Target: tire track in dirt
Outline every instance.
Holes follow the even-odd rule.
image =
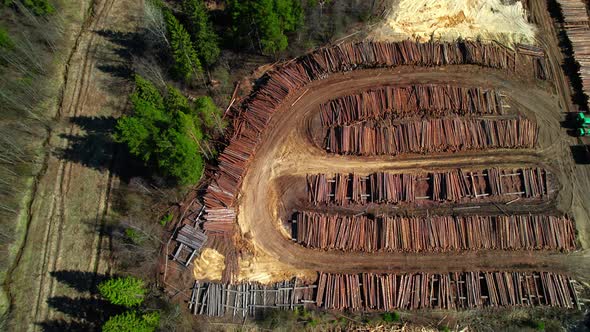
[[[31,199],[30,217],[31,221],[27,231],[27,239],[22,248],[23,258],[16,267],[11,287],[15,289],[16,297],[12,302],[14,306],[12,326],[18,331],[36,331],[40,329],[39,322],[70,320],[59,306],[51,308],[48,299],[72,296],[72,300],[90,295],[59,283],[51,273],[55,271],[70,272],[109,273],[108,253],[103,252],[110,240],[103,232],[105,219],[108,213],[111,188],[117,181],[111,172],[115,158],[107,160],[106,170],[88,168],[75,159],[59,158],[50,152],[46,161],[45,171],[39,176],[38,188]],[[54,149],[65,149],[69,147],[71,137],[85,137],[92,127],[84,127],[72,120],[77,119],[90,121],[119,114],[127,105],[125,89],[110,90],[108,85],[119,79],[98,67],[106,61],[114,60],[120,63],[121,55],[116,48],[121,46],[109,38],[109,32],[135,31],[137,20],[132,16],[139,13],[142,1],[96,0],[92,4],[92,12],[83,25],[68,61],[63,90],[57,115],[60,126],[52,131],[46,147]],[[97,279],[83,281],[91,285]]]
[[[71,185],[71,175],[74,163],[64,160],[60,160],[55,184],[54,201],[51,207],[53,212],[49,221],[45,243],[48,247],[44,249],[44,256],[40,281],[35,308],[34,321],[38,322],[53,318],[53,312],[49,310],[47,299],[54,296],[56,283],[55,279],[49,275],[49,271],[58,271],[60,266],[64,228],[66,213],[65,198]],[[95,29],[100,26],[101,20],[107,16],[115,1],[113,0],[95,1],[93,5],[95,12],[90,18],[81,35],[81,39],[88,38],[82,43],[87,45],[83,57],[81,74],[76,75],[73,91],[71,99],[65,96],[59,109],[59,114],[62,119],[78,117],[82,112],[83,106],[90,89],[90,76],[97,60],[92,58],[97,49]],[[70,124],[65,134],[71,136],[79,132],[76,125]],[[73,80],[67,80],[65,88],[67,92],[69,83]],[[57,228],[57,232],[52,232],[53,228]],[[50,239],[51,234],[55,239]]]
[[[556,99],[542,87],[537,86],[535,82],[523,82],[498,71],[467,66],[451,66],[440,68],[400,68],[385,70],[364,70],[336,75],[321,81],[313,82],[305,88],[308,92],[299,99],[301,92],[292,96],[283,102],[285,106],[276,111],[244,179],[238,201],[238,221],[241,231],[260,253],[292,266],[292,273],[303,270],[321,270],[337,272],[372,271],[430,271],[463,270],[483,268],[528,269],[541,267],[554,270],[567,270],[570,259],[558,254],[543,252],[465,252],[457,254],[343,253],[317,251],[297,246],[281,232],[280,209],[287,210],[291,207],[282,206],[282,195],[278,193],[293,185],[287,181],[275,181],[283,176],[303,175],[314,172],[353,172],[368,173],[386,170],[426,170],[459,166],[470,167],[534,165],[540,164],[556,171],[559,178],[563,179],[557,166],[553,159],[559,155],[552,130],[559,129],[559,123],[555,119]],[[308,129],[313,116],[321,102],[347,94],[383,85],[405,85],[418,83],[445,83],[498,88],[523,107],[526,115],[551,124],[548,128],[541,128],[541,147],[535,150],[512,150],[484,151],[436,156],[359,157],[330,155],[314,144]],[[562,200],[569,193],[561,191],[558,200]],[[297,106],[289,107],[296,99]]]
[[[70,118],[75,118],[81,114],[91,87],[90,78],[97,61],[94,56],[99,46],[96,43],[97,35],[93,32],[101,26],[102,20],[107,17],[114,4],[114,0],[109,0],[96,3],[103,5],[85,33],[89,35],[88,46],[84,56],[83,67],[83,72],[76,85],[77,95],[75,103],[69,107],[65,115]],[[60,172],[61,174],[57,198],[59,201],[59,206],[58,229],[56,242],[56,248],[50,256],[51,271],[56,271],[60,270],[60,263],[63,257],[62,250],[64,227],[66,215],[65,197],[67,197],[69,189],[72,185],[72,171],[74,164],[61,159],[60,164]],[[50,311],[46,301],[39,303],[38,301],[38,306],[44,311],[41,317],[36,316],[36,321],[42,321],[53,318],[54,311]],[[48,281],[49,285],[49,291],[48,295],[39,297],[39,299],[46,299],[54,296],[56,283],[55,278],[50,277]],[[100,198],[98,203],[96,220],[100,223],[99,214],[107,212],[100,209],[105,206],[102,201],[105,197],[102,192],[110,190],[106,187],[105,190],[101,190]],[[72,135],[79,132],[75,124],[71,124],[68,130],[68,135]],[[96,239],[101,237],[101,233],[95,232],[94,239],[92,245],[93,249],[97,246]],[[91,257],[91,268],[96,265],[92,262],[97,260],[96,254]],[[94,268],[89,271],[97,272]]]

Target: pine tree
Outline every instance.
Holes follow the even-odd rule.
[[[139,305],[143,303],[146,291],[143,280],[132,277],[120,277],[118,278],[109,279],[100,283],[98,287],[101,295],[114,305],[120,305],[131,308]]]
[[[141,314],[132,310],[110,317],[109,319],[102,327],[102,332],[152,332],[156,330],[160,323],[160,314],[157,312],[153,312]]]
[[[270,54],[282,51],[288,46],[288,41],[285,32],[295,31],[299,26],[302,19],[302,10],[298,0],[228,0],[228,9],[231,16],[233,25],[232,27],[233,31],[236,36],[248,36],[253,40],[258,43],[259,47],[263,53]]]
[[[136,88],[134,92],[131,96],[132,103],[133,102],[140,100],[146,101],[158,109],[162,109],[164,105],[164,100],[157,88],[150,82],[139,75],[135,75],[135,82]]]
[[[184,0],[183,5],[183,11],[186,16],[187,14],[187,29],[191,35],[194,47],[200,59],[206,66],[210,66],[216,62],[220,53],[219,44],[219,38],[212,27],[207,10],[202,0]]]
[[[164,13],[168,33],[174,62],[174,73],[181,79],[187,82],[190,81],[202,73],[201,63],[191,41],[190,36],[186,29],[184,27],[170,11],[166,10]]]
[[[164,174],[175,178],[182,184],[192,184],[199,180],[203,172],[204,162],[202,155],[209,156],[213,154],[204,139],[202,113],[216,111],[216,108],[211,109],[211,105],[201,106],[199,102],[196,109],[177,89],[169,86],[166,98],[163,98],[157,89],[149,82],[137,75],[136,80],[136,90],[131,96],[134,113],[130,116],[125,116],[119,119],[114,137],[117,142],[126,144],[132,154],[142,159],[146,164],[155,166]]]

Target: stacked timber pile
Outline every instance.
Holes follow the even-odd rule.
[[[460,203],[472,200],[489,201],[505,201],[517,198],[532,199],[544,197],[554,192],[553,183],[549,178],[549,174],[546,170],[539,168],[511,169],[501,169],[494,168],[486,170],[470,171],[458,169],[441,172],[423,174],[409,173],[411,174],[374,173],[367,176],[355,174],[337,174],[331,177],[321,174],[307,175],[307,187],[308,201],[314,205],[333,205],[366,204],[370,203],[385,204],[411,203],[419,201],[426,202],[447,202]]]
[[[565,28],[586,27],[586,28],[590,27],[588,20],[588,16],[585,2],[582,0],[557,0],[561,8],[562,13],[563,17],[563,23]]]
[[[523,273],[517,272],[463,272],[459,273],[431,274],[426,273],[404,274],[375,274],[371,273],[355,274],[340,274],[320,273],[316,296],[316,306],[327,309],[355,311],[360,310],[366,311],[371,310],[388,311],[396,309],[463,309],[505,306],[548,306],[568,308],[578,308],[579,304],[572,280],[563,275],[546,272]]]
[[[312,302],[313,292],[315,285],[303,285],[296,280],[275,283],[270,285],[263,285],[256,283],[244,283],[235,285],[219,283],[203,283],[196,281],[192,290],[189,308],[193,314],[197,315],[218,316],[220,317],[230,313],[244,317],[247,315],[255,315],[257,311],[271,308],[278,309],[293,309]]]
[[[324,142],[324,147],[327,151],[338,154],[347,154],[368,156],[377,155],[394,155],[410,153],[452,152],[461,151],[506,148],[504,149],[533,148],[537,142],[538,128],[536,124],[530,120],[518,118],[508,119],[479,119],[454,117],[422,120],[406,121],[399,123],[388,121],[376,123],[366,122],[350,125],[337,126],[328,128]]]
[[[516,48],[517,53],[521,56],[530,57],[533,62],[533,70],[535,75],[538,79],[545,80],[550,79],[549,75],[552,73],[548,69],[548,63],[545,54],[544,50],[540,47],[532,45],[518,44],[517,43]]]
[[[320,105],[320,117],[322,126],[346,125],[365,120],[392,118],[392,119],[418,115],[437,116],[448,114],[469,115],[496,115],[503,114],[502,101],[500,96],[494,89],[469,88],[447,85],[432,85],[416,85],[404,87],[385,87],[364,91],[357,94],[349,95],[334,99]]]
[[[580,65],[579,73],[582,80],[583,90],[586,95],[590,98],[590,28],[588,15],[585,2],[582,0],[557,0],[561,8],[564,21],[563,25],[571,43],[575,59]]]
[[[343,44],[317,50],[309,54],[288,62],[263,77],[264,84],[243,104],[241,114],[233,123],[234,134],[229,143],[219,158],[219,170],[206,191],[205,200],[207,220],[203,227],[208,233],[227,234],[232,232],[235,219],[235,202],[248,162],[255,152],[255,148],[261,140],[261,136],[276,110],[278,110],[285,99],[312,81],[325,78],[331,74],[355,69],[400,66],[404,65],[433,66],[470,64],[500,69],[513,72],[519,67],[525,67],[535,63],[536,56],[517,56],[516,52],[498,45],[465,41],[454,43],[431,42],[422,44],[410,41],[392,43],[382,42],[366,42]],[[215,219],[210,220],[211,213]]]
[[[332,250],[372,252],[380,251],[395,252],[443,252],[465,250],[554,250],[569,251],[576,249],[575,230],[572,220],[564,216],[560,217],[543,215],[476,216],[383,217],[371,218],[364,216],[348,216],[310,212],[296,212],[294,218],[293,225],[293,239],[304,247]]]

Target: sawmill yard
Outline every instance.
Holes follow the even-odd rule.
[[[201,221],[207,239],[201,252],[186,263],[196,280],[190,281],[189,309],[195,314],[246,316],[266,307],[291,309],[302,306],[339,311],[383,311],[419,309],[472,309],[508,306],[547,306],[584,311],[589,269],[587,250],[590,245],[590,166],[579,162],[580,156],[572,154],[572,146],[590,143],[572,134],[568,122],[573,114],[588,107],[572,103],[573,88],[561,65],[564,61],[556,33],[565,26],[555,20],[544,2],[518,1],[509,6],[494,0],[483,6],[482,1],[436,1],[444,19],[425,9],[432,1],[402,1],[387,14],[384,24],[368,34],[369,39],[340,41],[293,60],[275,64],[263,76],[250,95],[231,108],[232,132],[204,196],[204,210],[197,199],[187,206],[182,223],[189,226]],[[511,25],[497,24],[474,36],[480,26],[492,21],[496,12],[498,22],[518,16],[519,21]],[[439,39],[430,40],[432,23],[441,25]],[[170,241],[168,251],[179,261],[178,242]],[[423,14],[421,22],[408,21],[418,12]],[[492,8],[488,16],[472,16]],[[167,263],[164,279],[172,274]]]

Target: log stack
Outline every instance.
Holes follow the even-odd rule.
[[[477,42],[467,41],[452,43],[431,42],[422,44],[407,40],[400,42],[369,42],[347,43],[317,50],[311,53],[283,64],[265,75],[261,80],[265,82],[243,103],[240,115],[233,123],[233,136],[219,158],[219,168],[205,194],[205,200],[207,219],[210,211],[223,208],[235,209],[235,201],[249,161],[255,153],[255,149],[274,112],[279,109],[285,99],[312,81],[326,78],[331,74],[355,69],[392,67],[405,65],[426,66],[459,65],[471,64],[515,72],[518,66],[527,66],[534,62],[536,57],[532,56],[517,57],[515,51],[496,44],[482,44]],[[231,219],[206,221],[203,228],[208,232],[217,232],[221,234],[231,234],[226,226],[216,227],[215,222],[228,223]]]
[[[376,274],[372,273],[352,274],[341,274],[321,273],[317,282],[316,305],[322,308],[343,311],[366,311],[375,310],[380,311],[426,309],[465,309],[506,306],[547,306],[567,308],[579,308],[577,294],[572,280],[564,275],[545,272],[463,272],[438,274],[423,273],[401,274]]]
[[[583,92],[590,98],[590,28],[588,14],[586,5],[583,0],[557,0],[561,8],[563,19],[563,26],[571,43],[575,60],[580,64],[579,75],[582,80]]]
[[[492,89],[459,87],[461,86],[427,84],[402,87],[394,87],[390,86],[367,90],[356,94],[348,95],[334,99],[320,105],[320,117],[322,126],[326,127],[347,125],[366,120],[387,119],[394,119],[417,115],[430,116],[439,116],[448,114],[467,115],[498,115],[503,114],[502,100],[499,93]]]
[[[418,154],[423,153],[450,152],[493,149],[512,149],[533,148],[537,142],[538,128],[534,122],[523,118],[500,119],[463,118],[456,117],[421,120],[413,120],[400,122],[392,121],[382,121],[378,123],[366,122],[327,128],[324,143],[324,149],[332,153],[338,154],[368,156],[381,155],[396,155],[414,153]]]
[[[333,205],[337,206],[374,204],[425,203],[440,203],[445,202],[458,203],[494,201],[498,202],[507,201],[517,198],[528,199],[537,199],[546,197],[555,191],[553,182],[548,171],[540,168],[506,169],[493,168],[473,171],[458,169],[423,174],[413,173],[394,174],[390,173],[374,173],[367,176],[355,174],[344,174],[340,173],[330,176],[323,174],[317,174],[307,175],[307,183],[306,188],[309,203],[316,206],[321,205]]]
[[[255,282],[234,284],[207,282],[202,282],[196,281],[192,289],[191,297],[189,303],[189,308],[194,315],[205,315],[215,317],[222,317],[233,313],[233,316],[245,317],[249,315],[254,316],[261,311],[270,309],[283,310],[292,310],[302,307],[308,303],[312,302],[315,285],[304,284],[296,279],[289,281],[283,281],[267,285],[263,285]]]
[[[573,221],[565,216],[532,215],[460,216],[436,216],[420,217],[382,216],[376,217],[343,215],[312,212],[296,212],[293,218],[292,229],[293,240],[306,247],[324,250],[334,250],[352,252],[445,252],[467,250],[555,250],[567,252],[576,249],[575,230]]]

